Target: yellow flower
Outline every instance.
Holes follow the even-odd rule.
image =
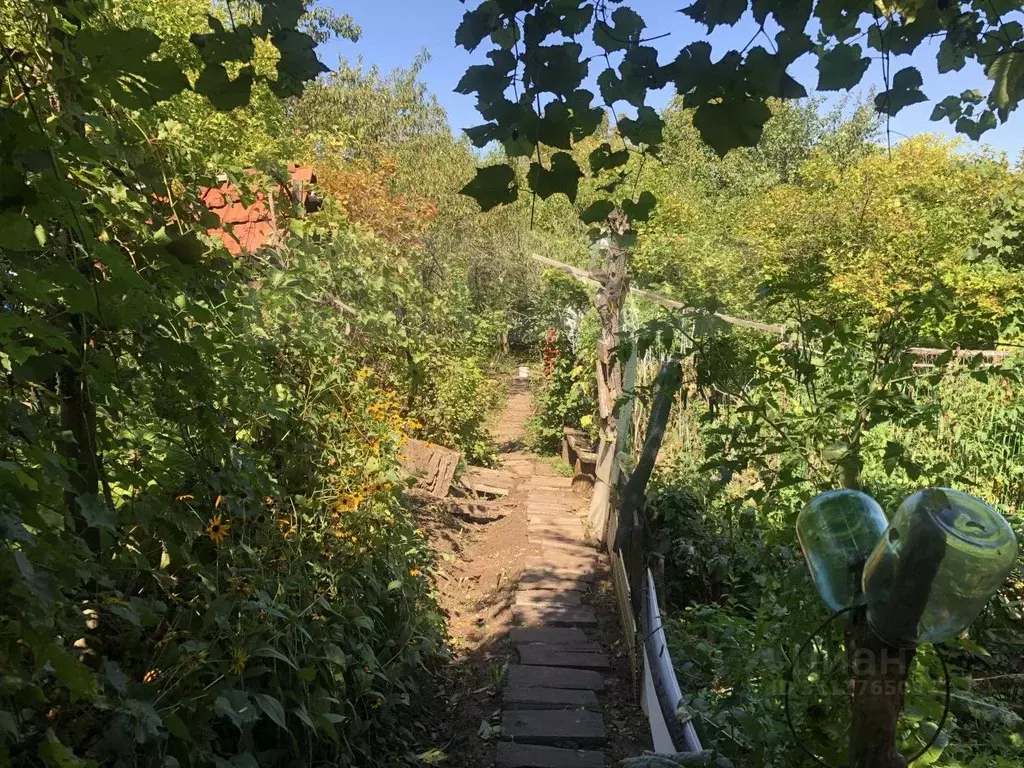
[[[358,538],[357,537],[353,535],[350,540],[351,540],[352,543],[356,543],[358,542]]]
[[[230,522],[222,519],[221,515],[215,514],[210,520],[206,528],[207,535],[215,544],[219,544],[227,539],[230,529]]]
[[[242,649],[237,647],[232,650],[232,660],[230,670],[232,674],[240,675],[243,673],[248,657],[246,652]]]
[[[412,577],[416,577],[420,576],[421,571],[417,568],[413,568],[409,570],[409,575]]]
[[[416,528],[414,532],[415,535],[420,537],[424,536],[424,530],[420,528]]]
[[[354,510],[363,502],[363,496],[358,493],[351,493],[349,494],[345,494],[340,497],[336,505],[336,511],[341,512],[349,512]]]
[[[145,684],[149,684],[154,682],[159,679],[162,674],[162,670],[158,669],[149,669],[145,674],[143,679]]]

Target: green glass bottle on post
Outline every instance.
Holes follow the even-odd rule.
[[[799,514],[796,525],[798,538],[815,585],[824,602],[835,612],[852,605],[859,591],[862,570],[865,562],[886,530],[888,523],[884,513],[876,501],[864,493],[847,489],[841,489],[820,494],[811,500]]]
[[[1007,577],[1017,557],[1016,538],[1008,522],[992,508],[973,496],[947,488],[929,488],[915,493],[904,500],[864,568],[863,585],[871,628],[881,639],[896,647],[914,647],[921,643],[941,643],[957,635],[971,624]]]

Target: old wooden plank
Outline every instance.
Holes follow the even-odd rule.
[[[566,749],[547,746],[502,742],[498,744],[496,755],[496,764],[502,768],[604,768],[605,762],[603,754],[599,751]]]
[[[410,439],[403,447],[400,457],[401,466],[405,473],[416,480],[416,487],[436,497],[443,497],[447,495],[462,456],[460,452],[420,440]]]
[[[587,636],[582,630],[575,628],[512,628],[508,637],[514,644],[527,643],[561,644],[584,643],[588,642]]]
[[[599,571],[598,557],[596,553],[592,556],[584,557],[572,557],[563,555],[544,557],[533,556],[526,558],[524,572],[537,572],[560,576],[564,575],[568,578],[580,578],[593,579],[595,573]]]
[[[570,645],[564,649],[529,644],[518,647],[521,664],[533,666],[544,666],[567,667],[578,669],[606,670],[610,668],[610,662],[605,654],[598,652],[580,652]]]
[[[588,591],[590,585],[586,579],[570,576],[566,578],[534,571],[526,571],[519,578],[519,589],[525,591],[544,591],[548,590],[561,591],[570,590],[580,592]]]
[[[531,646],[549,650],[556,650],[572,652],[591,653],[603,653],[604,650],[600,643],[591,641],[585,641],[566,643],[551,643],[534,641],[516,643],[516,647]]]
[[[577,591],[516,591],[516,605],[564,606],[578,607],[582,605],[581,596]]]
[[[545,625],[558,627],[589,626],[595,626],[598,620],[592,609],[567,606],[541,605],[530,605],[517,602],[513,609],[513,618],[516,623],[523,625]]]
[[[506,683],[509,688],[545,688],[578,689],[596,691],[604,691],[604,680],[602,675],[597,671],[566,668],[522,665],[511,665],[508,669]]]
[[[460,478],[461,483],[474,493],[503,496],[508,494],[518,481],[514,473],[478,467],[468,467]]]
[[[600,711],[601,707],[594,691],[583,689],[563,689],[532,687],[526,688],[506,687],[502,693],[503,705],[509,709],[531,709],[540,710],[563,709],[584,709],[590,711]]]
[[[547,745],[564,745],[571,744],[578,747],[588,747],[599,746],[607,742],[607,734],[601,715],[584,710],[568,711],[507,710],[502,713],[501,734],[503,739],[523,743]]]

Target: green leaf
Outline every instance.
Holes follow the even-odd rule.
[[[680,11],[694,20],[707,26],[709,32],[719,25],[734,25],[739,21],[747,7],[747,0],[698,0],[690,6]]]
[[[0,731],[11,735],[17,738],[19,734],[16,722],[11,713],[5,710],[0,710]]]
[[[817,68],[819,73],[818,90],[849,90],[859,83],[870,65],[870,58],[863,56],[861,45],[841,43],[831,49],[819,54]]]
[[[254,39],[251,28],[247,26],[240,26],[230,31],[226,31],[219,19],[211,15],[208,18],[208,23],[215,32],[206,34],[194,33],[189,37],[190,41],[198,50],[204,62],[223,64],[229,61],[250,61],[255,53]]]
[[[272,92],[280,98],[297,97],[303,93],[305,83],[309,82],[329,69],[316,56],[316,43],[308,34],[294,29],[285,28],[275,33],[271,39],[272,44],[279,50],[280,57],[276,65],[278,79],[270,81],[269,85]]]
[[[48,768],[91,768],[91,764],[76,756],[73,751],[61,742],[52,729],[47,729],[45,736],[39,745],[38,750],[40,756]]]
[[[583,222],[588,224],[597,223],[605,221],[615,208],[614,204],[608,200],[600,200],[593,203],[581,213],[580,217]]]
[[[38,251],[42,246],[36,233],[36,227],[24,214],[11,210],[0,212],[0,242],[6,248],[17,251]]]
[[[937,64],[938,72],[943,74],[953,71],[959,71],[966,65],[966,49],[957,41],[956,37],[947,34],[940,43],[937,58]]]
[[[637,119],[624,118],[619,121],[619,129],[621,134],[635,144],[643,144],[653,147],[660,145],[663,140],[664,123],[659,115],[653,108],[645,106],[638,108]]]
[[[560,45],[550,46],[539,46],[533,49],[527,60],[524,75],[527,82],[539,92],[547,92],[567,97],[579,88],[589,69],[587,61],[582,61],[582,46],[576,43],[565,43]]]
[[[251,98],[251,91],[254,80],[254,69],[250,66],[244,67],[234,80],[230,79],[225,68],[222,64],[207,65],[195,83],[194,90],[209,99],[214,108],[220,111],[228,111],[247,105]]]
[[[771,116],[771,111],[765,102],[751,100],[731,101],[703,104],[697,108],[694,117],[694,124],[704,140],[719,156],[723,156],[734,148],[755,146],[761,137],[765,123]]]
[[[877,95],[875,99],[875,106],[878,111],[889,116],[894,116],[905,107],[928,100],[920,88],[923,82],[920,72],[915,67],[907,67],[896,73],[892,80],[891,88]]]
[[[285,713],[281,702],[277,699],[264,693],[254,693],[253,697],[261,710],[276,724],[284,730],[288,730],[286,722]]]
[[[954,123],[962,114],[961,98],[955,95],[951,95],[946,97],[934,107],[930,119],[935,122],[946,118],[950,123]]]
[[[601,48],[608,52],[612,52],[628,49],[638,43],[641,33],[645,27],[645,23],[640,15],[628,7],[620,7],[611,15],[612,25],[598,19],[594,26],[594,42]]]
[[[530,187],[541,199],[547,199],[555,194],[561,193],[566,195],[570,201],[575,201],[578,191],[579,181],[583,174],[576,163],[572,156],[564,152],[558,152],[552,156],[549,169],[545,169],[538,162],[531,163],[530,171],[528,176]]]
[[[955,124],[955,130],[959,133],[965,134],[974,141],[978,141],[984,133],[997,127],[997,122],[996,113],[990,109],[986,109],[977,119],[973,119],[963,116],[958,119]]]
[[[985,69],[985,73],[993,82],[993,87],[989,99],[991,104],[995,107],[1000,118],[1005,122],[1024,96],[1024,52],[1016,51],[1010,51],[998,56],[988,63]]]
[[[562,149],[571,149],[572,145],[571,138],[571,118],[567,105],[560,101],[553,101],[545,107],[544,115],[538,126],[538,140],[545,145]]]
[[[599,107],[593,105],[594,95],[591,91],[584,89],[578,89],[567,99],[567,105],[572,115],[572,127],[571,131],[572,139],[577,142],[594,134],[600,126],[605,115],[604,111]]]
[[[176,738],[182,741],[191,742],[192,738],[187,726],[183,720],[177,715],[173,713],[165,714],[163,719],[169,733]]]
[[[473,180],[460,190],[460,194],[473,198],[480,206],[482,211],[486,212],[499,205],[509,204],[518,199],[518,185],[513,168],[506,164],[501,164],[478,169]]]
[[[591,172],[596,176],[600,171],[614,169],[625,165],[629,159],[629,150],[625,148],[614,152],[610,143],[605,142],[592,152],[589,157]]]
[[[256,650],[251,653],[252,656],[260,657],[273,658],[285,663],[294,670],[298,669],[297,665],[292,660],[276,649],[269,646],[267,646]]]
[[[343,668],[347,666],[347,657],[340,647],[333,643],[326,643],[324,646],[324,652],[327,659],[334,664]]]
[[[499,27],[499,11],[495,0],[488,0],[477,8],[464,14],[463,18],[456,31],[455,38],[455,43],[469,51],[475,50],[486,37],[496,31]]]
[[[637,201],[629,199],[623,201],[622,206],[623,210],[631,220],[638,222],[643,222],[649,219],[657,203],[656,197],[649,191],[642,192]]]
[[[82,698],[90,698],[96,695],[98,688],[97,682],[91,670],[73,657],[56,644],[51,643],[46,646],[40,659],[41,663],[49,663],[53,670],[56,678],[68,689],[72,703]]]

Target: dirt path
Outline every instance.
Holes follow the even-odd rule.
[[[558,477],[552,465],[527,452],[522,442],[526,423],[532,413],[533,399],[528,383],[515,379],[505,409],[492,430],[502,468],[515,476],[508,496],[493,501],[447,500],[425,509],[422,524],[440,556],[436,580],[439,600],[448,617],[453,653],[447,696],[427,738],[447,755],[442,765],[452,768],[598,766],[609,760],[637,754],[650,742],[635,696],[628,660],[624,658],[609,580],[604,578],[604,559],[585,542],[583,522],[587,499],[570,491],[568,478]],[[529,685],[549,667],[559,665],[572,677],[581,664],[592,672],[591,685],[599,689],[588,695],[586,709],[571,703],[578,698],[546,685]],[[532,635],[515,626],[560,627],[572,648],[558,649],[545,640],[557,639],[559,633]],[[542,701],[560,695],[569,699],[569,705]],[[577,749],[590,746],[589,754]]]

